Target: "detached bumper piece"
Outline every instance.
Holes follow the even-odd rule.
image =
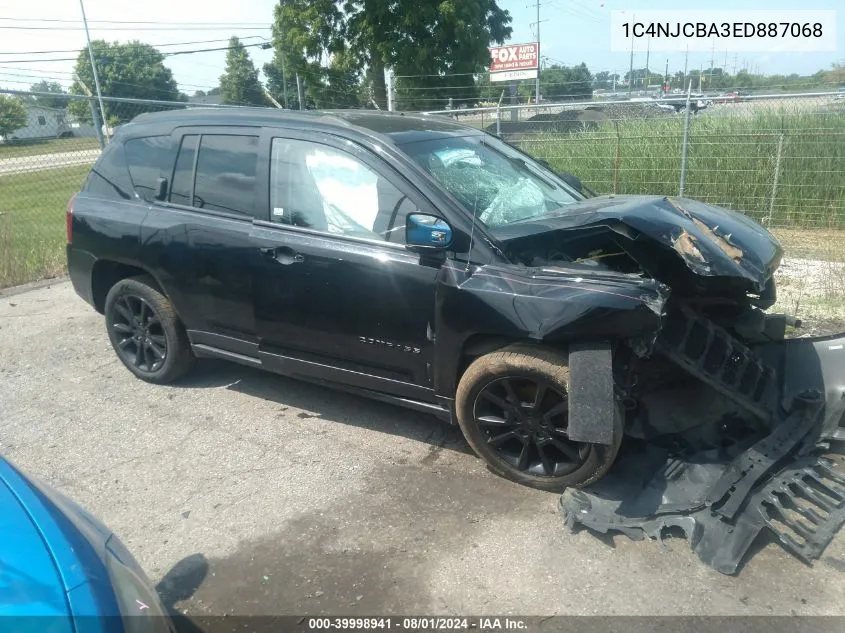
[[[675,457],[667,450],[649,444],[632,445],[609,474],[588,489],[565,491],[559,502],[565,523],[574,530],[579,524],[599,533],[618,531],[637,541],[647,537],[661,541],[667,528],[680,528],[701,560],[723,574],[735,574],[750,546],[763,529],[770,530],[786,550],[808,563],[819,556],[845,521],[845,473],[832,461],[820,455],[828,445],[821,438],[825,418],[834,414],[841,419],[845,401],[838,402],[837,411],[825,410],[825,401],[818,394],[796,399],[791,412],[767,437],[737,441],[727,447],[713,448]]]

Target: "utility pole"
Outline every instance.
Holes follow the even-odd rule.
[[[687,82],[686,77],[688,70],[688,60],[689,46],[687,43],[685,57],[685,62],[683,75],[681,87],[683,87],[683,85],[687,85]]]
[[[669,76],[668,71],[669,59],[667,58],[666,60],[664,78],[663,94],[665,97],[668,92],[669,86]]]
[[[297,94],[298,94],[299,110],[303,110],[303,99],[301,83],[299,73],[296,74]]]
[[[388,111],[395,111],[394,77],[393,69],[386,69],[386,82],[388,107]]]
[[[90,61],[91,64],[100,111],[105,129],[105,136],[108,142],[109,137],[108,132],[108,124],[105,113],[104,105],[102,97],[98,74],[92,48],[91,43],[87,20],[84,7],[83,0],[80,0],[80,4],[85,30]]]
[[[93,95],[89,87],[74,73],[72,77],[81,87],[88,99],[87,99],[92,119],[92,123],[101,149],[103,149],[105,145],[102,126],[98,121],[99,116],[94,103]]]
[[[289,108],[287,87],[286,70],[286,65],[284,52],[283,51],[281,60],[282,62],[282,72],[283,88],[283,92],[284,108],[287,109]]]
[[[632,95],[633,79],[633,70],[634,48],[634,38],[632,32],[631,39],[630,66],[629,73],[628,87],[629,99],[630,99]],[[632,22],[635,22],[635,16],[632,16]]]
[[[650,55],[650,35],[647,39],[647,46],[646,69],[646,75],[645,86],[646,92],[650,85],[649,57]]]
[[[539,106],[540,100],[540,70],[539,66],[540,42],[540,0],[536,0],[536,8],[537,30],[538,64],[537,75],[535,85],[536,105]]]
[[[714,42],[711,47],[710,70],[710,78],[708,88],[709,90],[712,83],[712,79],[714,63],[715,43],[716,42]]]

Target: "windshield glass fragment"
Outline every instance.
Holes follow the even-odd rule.
[[[494,137],[469,136],[410,143],[402,148],[431,175],[471,213],[487,227],[495,227],[542,216],[578,202],[580,197],[569,189],[562,180],[527,157]]]

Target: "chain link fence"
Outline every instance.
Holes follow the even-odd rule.
[[[771,229],[783,243],[788,259],[781,270],[779,307],[787,311],[845,323],[845,119],[845,100],[839,92],[767,97],[688,97],[681,95],[661,100],[642,99],[449,110],[434,113],[496,134],[558,170],[570,172],[598,193],[682,195],[742,211]],[[64,217],[67,201],[79,188],[109,135],[139,113],[189,107],[236,107],[189,103],[103,98],[108,125],[102,125],[97,99],[71,96],[68,108],[54,109],[37,106],[37,94],[17,92],[27,107],[27,124],[0,141],[0,288],[64,273]]]
[[[597,193],[685,196],[740,211],[769,228],[783,244],[786,259],[777,274],[778,303],[773,309],[795,315],[814,325],[804,329],[809,333],[845,330],[845,93],[824,93],[744,97],[733,95],[715,97],[676,95],[666,99],[593,100],[588,102],[495,107],[431,112],[496,134],[559,171],[571,172]]]
[[[598,193],[681,195],[740,210],[768,227],[845,229],[845,93],[816,93],[812,94],[747,97],[692,97],[688,108],[685,95],[659,100],[595,101],[553,105],[509,106],[436,112],[498,135],[551,165],[555,169],[572,173]]]
[[[1,91],[23,102],[26,113],[26,123],[0,139],[0,288],[63,274],[65,269],[65,212],[68,201],[80,188],[103,146],[119,127],[142,113],[196,107],[238,107],[186,102],[153,101],[103,97],[103,108],[108,124],[104,126],[98,99],[67,94],[68,105],[63,108],[52,108],[39,105],[38,96],[56,96],[20,91]]]

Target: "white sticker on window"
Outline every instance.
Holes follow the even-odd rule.
[[[280,218],[284,217],[284,209],[281,207],[277,207],[273,208],[272,213],[273,217]]]

